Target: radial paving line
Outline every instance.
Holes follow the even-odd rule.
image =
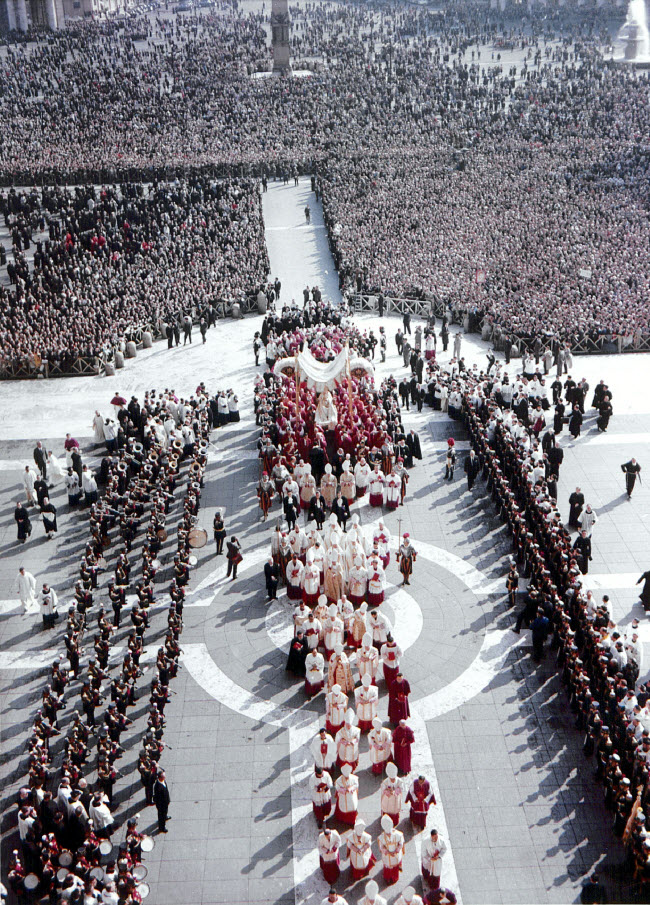
[[[216,664],[204,643],[184,645],[182,659],[192,677],[211,696],[242,716],[287,729],[289,733],[294,877],[296,903],[316,903],[327,895],[327,886],[320,874],[317,847],[318,834],[311,816],[311,796],[308,782],[312,771],[310,745],[322,721],[309,711],[294,710],[266,701],[233,682]],[[414,770],[429,776],[438,804],[432,807],[431,814],[441,832],[449,843],[444,859],[445,874],[461,898],[448,828],[425,723],[460,706],[482,691],[503,666],[509,653],[522,640],[501,629],[486,632],[479,654],[470,666],[448,686],[412,704],[412,724],[416,737],[413,753]],[[496,590],[485,574],[453,553],[422,541],[415,541],[419,554],[453,574],[471,591],[478,594],[492,593]],[[392,604],[397,596],[396,629],[405,631],[405,642],[410,646],[421,632],[423,623],[420,608],[401,588],[390,600]],[[220,566],[202,581],[193,593],[198,599],[187,605],[210,606],[225,575],[225,566]],[[277,608],[267,616],[267,629],[272,643],[279,630],[280,612]],[[265,545],[246,557],[245,572],[266,559]],[[421,834],[416,834],[415,844],[420,864]],[[392,547],[397,548],[398,538],[393,538]],[[415,625],[406,625],[415,619]]]

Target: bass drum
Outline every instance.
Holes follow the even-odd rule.
[[[208,536],[206,529],[194,527],[190,530],[188,535],[189,545],[193,548],[202,548],[207,544]]]

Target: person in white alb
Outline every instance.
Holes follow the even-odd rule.
[[[367,633],[367,603],[363,602],[358,609],[354,611],[347,639],[348,648],[358,649],[361,647],[364,635]]]
[[[314,612],[310,610],[307,620],[304,624],[303,630],[308,643],[309,650],[313,651],[317,649],[319,642],[320,635],[322,627],[320,622],[315,616]]]
[[[373,538],[373,545],[377,544],[378,553],[382,561],[385,570],[390,562],[390,545],[391,535],[389,531],[386,527],[382,519],[380,519],[377,528],[374,533]]]
[[[306,566],[304,571],[302,580],[303,590],[303,600],[308,606],[312,607],[316,605],[319,596],[321,579],[320,569],[318,565],[314,563],[313,553],[309,549],[306,554]]]
[[[372,610],[368,618],[368,629],[372,636],[374,645],[380,650],[382,646],[387,640],[388,635],[392,630],[392,625],[386,616],[382,613],[376,610]]]
[[[372,685],[370,676],[366,674],[362,679],[362,686],[355,688],[355,707],[359,723],[358,729],[362,732],[369,732],[372,728],[374,718],[378,716],[378,705],[379,695],[378,688]]]
[[[312,697],[320,692],[324,686],[324,682],[325,678],[324,674],[325,662],[323,655],[316,649],[312,649],[307,655],[305,659],[305,667],[306,671],[304,689],[308,698]]]
[[[331,508],[333,502],[336,496],[337,484],[337,479],[332,473],[332,468],[331,464],[327,464],[320,482],[320,486],[321,494],[327,507]]]
[[[372,645],[372,635],[367,631],[363,636],[361,646],[357,652],[356,659],[356,663],[360,681],[363,681],[363,677],[367,675],[370,677],[372,685],[376,685],[376,681],[379,667],[379,651]]]
[[[34,487],[37,476],[35,472],[29,466],[25,466],[25,469],[22,475],[22,479],[28,505],[36,505],[36,497]]]
[[[326,818],[330,815],[332,807],[332,801],[331,792],[333,784],[330,773],[319,766],[315,766],[314,771],[310,778],[310,785],[312,797],[312,802],[313,812],[317,822],[318,827],[321,828]]]
[[[393,638],[391,634],[388,634],[386,642],[381,646],[381,656],[384,678],[389,689],[399,672],[399,665],[403,654],[402,650]]]
[[[358,905],[387,905],[387,900],[378,894],[379,888],[377,882],[371,879],[366,885],[364,891],[365,893],[363,897],[359,900]]]
[[[384,602],[386,581],[384,568],[378,555],[371,554],[367,563],[367,600],[370,607],[373,608],[380,605]]]
[[[300,630],[304,630],[305,625],[308,620],[309,615],[311,611],[304,601],[301,601],[299,605],[294,609],[293,614],[294,630],[296,634]]]
[[[414,888],[411,886],[407,886],[402,892],[400,896],[396,899],[394,905],[424,905],[422,897],[416,893]]]
[[[348,696],[342,692],[341,688],[337,683],[325,694],[326,710],[326,730],[334,736],[344,724],[346,712],[348,709]]]
[[[320,865],[325,881],[331,885],[337,881],[340,874],[340,858],[339,851],[341,844],[341,838],[338,832],[326,826],[318,837],[318,846]]]
[[[372,852],[372,837],[366,830],[366,823],[361,819],[357,819],[353,831],[348,837],[347,842],[352,881],[356,882],[366,877],[377,861]]]
[[[359,754],[360,730],[355,724],[355,712],[349,708],[345,715],[345,719],[344,724],[336,734],[335,739],[337,751],[337,763],[340,769],[346,764],[350,765],[352,769],[356,769],[359,759]]]
[[[442,859],[447,849],[446,843],[435,828],[430,831],[430,837],[424,843],[422,847],[422,872],[424,878],[433,891],[440,888],[442,868]]]
[[[38,612],[38,604],[36,598],[36,582],[34,576],[23,567],[20,567],[18,575],[15,583],[18,593],[19,598],[23,607],[23,614],[27,615],[33,612]]]
[[[390,816],[384,815],[381,819],[382,834],[378,838],[379,848],[382,856],[383,874],[384,881],[390,886],[399,880],[399,875],[402,869],[404,850],[404,834],[395,829]]]
[[[344,763],[341,769],[341,776],[335,781],[336,799],[336,810],[335,815],[337,819],[349,826],[354,826],[357,820],[358,802],[359,779],[353,772],[352,766],[348,763]]]
[[[324,644],[326,657],[330,659],[338,646],[342,646],[344,641],[344,624],[338,613],[338,609],[336,604],[331,604],[328,609],[329,623],[325,628],[325,639]]]
[[[371,469],[366,461],[365,457],[362,456],[359,462],[355,465],[354,474],[356,489],[356,494],[357,498],[363,497],[366,493],[370,483]]]
[[[314,758],[314,763],[316,767],[320,767],[324,770],[330,771],[336,762],[336,747],[333,737],[329,735],[323,726],[319,731],[318,735],[314,738],[311,744],[311,751]]]
[[[294,552],[291,560],[287,565],[286,569],[287,593],[289,600],[297,601],[302,600],[302,580],[304,572],[304,566],[297,557],[296,553]]]
[[[391,756],[392,742],[392,732],[387,728],[383,727],[382,721],[378,717],[373,720],[373,727],[368,736],[370,752],[371,770],[374,775],[381,775]]]
[[[331,887],[328,895],[326,898],[322,899],[320,905],[348,905],[347,900],[343,896],[339,895],[334,887]]]
[[[334,684],[339,684],[344,693],[348,694],[353,691],[355,685],[350,665],[349,659],[343,648],[343,644],[339,644],[335,649],[334,654],[329,661],[327,675],[327,685],[328,689],[332,688]]]
[[[388,763],[386,767],[386,777],[382,782],[380,789],[381,793],[381,809],[382,815],[388,815],[396,827],[399,822],[401,810],[403,805],[405,789],[403,781],[398,777],[398,771],[395,763]]]
[[[361,552],[365,558],[366,550],[366,540],[365,535],[361,527],[358,513],[354,513],[350,519],[350,526],[345,537],[346,549],[350,547],[354,543],[358,544]]]
[[[348,573],[348,578],[349,600],[356,606],[360,606],[365,600],[367,587],[368,573],[367,569],[363,565],[362,560],[358,555]]]
[[[376,464],[371,474],[369,484],[369,504],[374,507],[379,507],[383,506],[384,500],[384,488],[386,479],[378,464]]]

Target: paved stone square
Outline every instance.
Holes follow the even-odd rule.
[[[22,617],[13,585],[19,565],[50,581],[65,606],[88,532],[86,514],[69,512],[62,487],[52,490],[60,515],[57,539],[48,542],[35,518],[33,536],[24,547],[16,546],[12,504],[23,497],[20,475],[38,437],[59,456],[66,430],[79,438],[89,465],[98,462],[89,429],[95,408],[107,413],[114,390],[139,395],[153,387],[191,393],[201,379],[211,391],[232,386],[241,400],[242,422],[215,432],[199,521],[210,533],[215,507],[225,510],[226,529],[241,539],[245,555],[236,583],[224,583],[225,566],[210,543],[199,552],[184,620],[182,665],[168,707],[163,758],[172,797],[170,829],[146,858],[150,903],[185,905],[204,903],[320,903],[327,890],[313,857],[317,833],[304,787],[305,749],[324,711],[321,698],[307,704],[300,688],[285,672],[289,607],[282,595],[276,607],[267,605],[261,572],[279,507],[261,524],[255,493],[259,473],[252,403],[253,367],[252,338],[262,319],[250,317],[211,329],[207,344],[170,350],[158,344],[110,379],[86,378],[5,386],[0,405],[0,544],[2,577],[0,680],[2,725],[3,863],[16,840],[16,794],[26,777],[26,740],[54,653],[61,650],[63,629],[43,633],[39,616]],[[544,903],[576,901],[583,878],[598,863],[611,901],[630,901],[635,893],[625,878],[623,847],[611,832],[611,816],[594,781],[550,653],[539,667],[531,661],[528,636],[515,636],[504,592],[509,541],[480,480],[469,494],[460,466],[451,485],[443,481],[445,436],[453,429],[463,449],[462,433],[441,414],[404,412],[405,426],[420,432],[424,459],[412,470],[405,507],[385,516],[393,538],[408,529],[419,554],[408,596],[399,588],[394,556],[389,567],[386,611],[409,646],[401,663],[413,690],[411,698],[417,741],[415,760],[433,781],[439,803],[428,820],[446,835],[450,852],[442,879],[468,903]],[[568,495],[578,483],[598,514],[589,581],[599,594],[610,593],[619,625],[641,618],[646,660],[640,675],[648,673],[650,633],[633,584],[650,559],[650,492],[642,485],[626,500],[619,464],[634,455],[650,469],[650,405],[646,393],[650,364],[644,356],[575,359],[573,374],[594,384],[603,376],[612,389],[615,414],[607,435],[596,435],[593,415],[587,415],[584,433],[575,443],[565,436],[558,498],[566,516]],[[337,289],[318,208],[304,179],[298,188],[271,183],[264,202],[272,270],[283,281],[283,296],[300,298],[305,284]],[[143,683],[116,788],[118,820],[140,812],[140,827],[155,834],[155,809],[146,808],[135,764],[147,709]],[[379,782],[369,774],[366,741],[362,741],[360,811],[374,840],[379,832]],[[417,840],[405,813],[401,823],[408,842],[401,881],[385,895],[391,903],[409,882],[421,891]],[[401,321],[387,316],[388,358],[384,366],[376,360],[377,379],[404,371],[392,337]],[[156,649],[164,623],[163,579],[147,642]],[[469,363],[485,361],[485,344],[467,335],[462,347]],[[352,905],[363,895],[363,883],[348,889],[345,870],[337,886]],[[378,513],[355,503],[362,525],[369,526]],[[381,319],[363,314],[357,323],[377,331]],[[310,227],[301,215],[307,198],[313,211]],[[115,644],[124,644],[127,629],[120,630]]]

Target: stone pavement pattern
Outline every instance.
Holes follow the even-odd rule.
[[[242,424],[217,433],[199,521],[209,532],[215,507],[224,507],[227,529],[241,539],[246,556],[237,583],[224,585],[212,543],[201,550],[181,644],[186,651],[204,647],[222,672],[216,688],[205,671],[181,668],[167,714],[165,765],[172,795],[171,824],[146,861],[151,903],[268,902],[320,901],[325,891],[296,868],[301,833],[316,833],[310,820],[295,822],[289,729],[240,715],[241,702],[229,696],[228,680],[281,712],[287,707],[306,723],[322,714],[322,702],[305,703],[300,688],[284,672],[285,652],[277,649],[270,633],[260,565],[251,564],[266,552],[274,519],[262,526],[254,496],[259,471],[253,445],[257,435],[251,409],[253,375],[252,336],[261,319],[250,318],[209,331],[207,345],[169,351],[158,345],[108,382],[99,378],[12,386],[0,403],[3,437],[0,447],[0,545],[4,600],[0,614],[1,654],[3,861],[15,827],[15,795],[25,776],[25,740],[46,678],[43,668],[6,669],[8,654],[14,650],[37,652],[57,645],[40,630],[40,617],[23,619],[12,606],[14,578],[22,562],[40,580],[49,579],[65,603],[79,546],[88,533],[84,514],[68,514],[62,490],[54,491],[61,518],[58,539],[46,542],[38,525],[26,547],[16,547],[12,502],[21,497],[20,470],[30,460],[34,437],[50,438],[58,455],[66,429],[87,438],[94,408],[106,412],[114,389],[141,395],[146,388],[171,386],[184,395],[203,379],[211,390],[233,385],[241,398]],[[412,471],[406,506],[386,518],[391,534],[407,529],[414,540],[452,553],[481,570],[488,584],[469,591],[457,575],[420,556],[410,591],[423,616],[422,630],[404,657],[403,668],[413,688],[412,703],[443,689],[471,665],[489,633],[504,629],[506,661],[473,698],[426,723],[463,902],[574,902],[583,875],[601,860],[611,900],[630,901],[631,894],[622,877],[623,850],[610,831],[611,819],[580,750],[581,743],[550,657],[538,668],[531,662],[526,641],[508,633],[514,617],[506,611],[503,592],[506,537],[479,482],[469,495],[460,470],[451,486],[442,481],[446,417],[426,411],[405,413],[405,426],[419,430],[425,459]],[[613,598],[616,618],[624,624],[643,614],[628,577],[648,568],[648,492],[638,487],[631,503],[624,499],[619,464],[633,454],[643,463],[650,462],[650,407],[639,389],[650,365],[645,357],[575,359],[574,376],[586,375],[592,386],[603,376],[614,391],[615,416],[608,435],[596,437],[591,418],[577,443],[562,440],[566,455],[558,487],[563,514],[570,491],[579,483],[601,518],[594,532],[593,580]],[[311,285],[332,266],[321,247],[318,259],[295,253],[293,234],[272,248],[272,269],[287,287]],[[131,771],[137,756],[137,733],[130,733],[117,792],[119,819],[141,810],[141,827],[154,829],[154,810],[144,809],[138,776]],[[305,196],[304,180],[299,189],[270,185],[264,213],[270,222],[273,205],[293,206],[297,231]],[[362,762],[361,812],[375,840],[378,833],[378,784],[367,776]],[[392,337],[400,321],[387,317],[388,361],[377,365],[378,377],[403,373]],[[387,898],[391,902],[409,881],[419,886],[416,846],[408,844],[403,877]],[[462,347],[469,361],[484,361],[484,344],[466,336]],[[380,319],[363,315],[358,322],[377,331]],[[351,904],[363,894],[361,884],[345,894]],[[398,574],[393,560],[387,577],[396,583]],[[376,517],[361,507],[362,525]],[[142,727],[143,700],[136,709]]]

